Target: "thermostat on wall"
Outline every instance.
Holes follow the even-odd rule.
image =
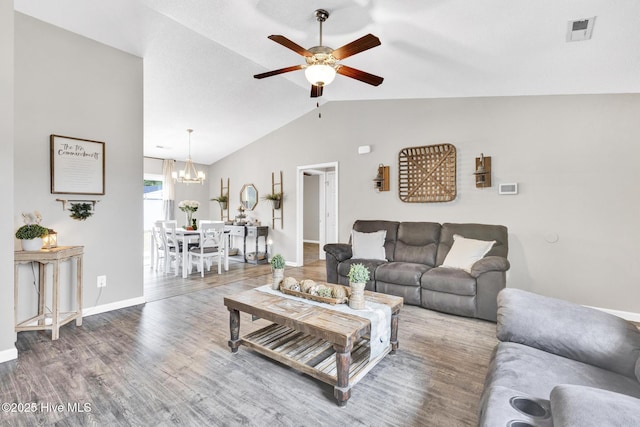
[[[516,183],[507,183],[503,184],[499,184],[499,194],[508,195],[514,195],[518,194],[518,184]]]

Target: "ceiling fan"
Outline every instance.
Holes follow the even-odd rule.
[[[322,45],[322,24],[329,16],[329,12],[323,9],[319,9],[314,12],[320,27],[319,45],[306,49],[285,37],[281,35],[270,35],[268,38],[305,57],[305,64],[297,65],[254,75],[255,79],[260,79],[293,71],[304,69],[306,78],[311,84],[311,97],[320,97],[323,93],[323,87],[329,84],[334,80],[336,73],[355,79],[374,86],[378,86],[383,82],[383,78],[339,63],[340,60],[377,46],[381,44],[380,40],[372,34],[368,34],[335,50]]]

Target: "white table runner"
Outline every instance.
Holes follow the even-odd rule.
[[[265,285],[254,289],[259,291],[303,302],[309,304],[357,316],[368,319],[371,323],[370,344],[370,360],[378,356],[390,345],[391,326],[391,308],[387,305],[376,303],[369,301],[365,301],[365,308],[361,310],[355,310],[349,307],[348,304],[337,304],[333,305],[312,300],[283,293],[278,290],[273,290],[270,285]]]

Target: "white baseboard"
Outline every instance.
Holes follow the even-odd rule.
[[[3,363],[9,361],[14,360],[18,358],[18,352],[16,348],[14,347],[13,349],[9,349],[2,351],[0,351],[0,363]]]
[[[111,311],[124,308],[147,303],[144,297],[139,297],[107,304],[92,307],[84,308],[83,311],[83,317],[85,317],[93,315]]]
[[[303,243],[319,244],[321,243],[317,240],[303,240]]]
[[[591,308],[606,312],[622,318],[626,320],[634,322],[639,322],[640,324],[640,313],[636,313],[616,310],[607,309],[603,308],[588,306],[584,306]]]

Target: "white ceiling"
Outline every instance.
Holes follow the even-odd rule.
[[[316,100],[309,97],[310,87],[301,70],[256,81],[254,74],[303,63],[303,57],[266,38],[279,33],[306,48],[318,45],[318,25],[313,11],[322,7],[331,13],[323,28],[323,44],[335,49],[370,32],[380,38],[382,45],[341,61],[345,64],[386,78],[377,88],[340,75],[325,90],[321,102],[349,100],[599,93],[640,93],[640,0],[335,0],[313,1],[287,0],[14,0],[15,10],[144,58],[144,155],[185,160],[188,148],[186,128],[193,128],[192,155],[197,163],[210,164],[316,108]],[[591,41],[566,43],[567,21],[597,16]]]

